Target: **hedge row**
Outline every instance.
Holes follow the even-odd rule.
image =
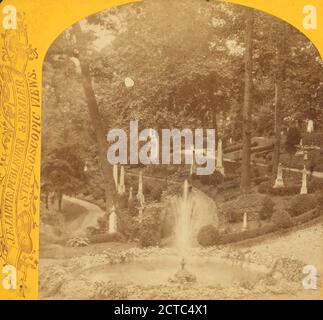
[[[282,188],[273,188],[272,183],[271,181],[267,181],[260,183],[258,186],[258,192],[263,194],[267,194],[281,196],[285,196],[296,195],[300,193],[301,187],[300,185],[286,186]],[[309,182],[308,183],[308,192],[310,193],[314,193],[314,192],[323,190],[323,181],[315,179]]]
[[[236,145],[225,147],[227,148],[224,148],[223,152],[225,153],[229,153],[237,151],[242,150],[242,144],[236,144]],[[251,147],[257,147],[258,145],[258,143],[257,142],[253,142],[251,145]]]
[[[235,233],[227,234],[220,234],[216,233],[213,239],[216,239],[216,243],[210,244],[208,245],[223,245],[242,241],[255,238],[284,229],[288,226],[282,227],[272,222],[257,229],[253,229]],[[318,217],[321,213],[319,209],[314,209],[295,218],[291,218],[291,224],[287,227],[291,227],[306,223]],[[205,228],[204,226],[204,231],[208,230],[209,233],[212,229],[210,228]],[[203,239],[207,237],[200,234],[199,237]],[[209,239],[212,238],[210,234],[207,238]],[[198,242],[203,246],[204,243]]]
[[[316,218],[321,214],[320,210],[319,210],[315,208],[315,209],[312,210],[303,214],[293,218],[293,224],[295,225],[299,225],[310,221]]]
[[[277,231],[278,229],[276,225],[272,223],[271,223],[257,229],[253,229],[240,232],[236,233],[226,234],[221,235],[219,239],[218,244],[222,244],[222,245],[241,241],[254,238],[270,233]]]

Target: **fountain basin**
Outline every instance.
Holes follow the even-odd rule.
[[[107,264],[89,268],[81,271],[80,274],[84,275],[90,282],[103,281],[107,282],[111,281],[115,283],[126,285],[128,283],[139,285],[147,285],[172,284],[169,279],[174,277],[174,274],[179,271],[179,259],[177,255],[169,255],[165,256],[154,256],[144,257],[129,263],[112,264]],[[231,261],[217,257],[202,257],[198,256],[187,259],[187,272],[196,277],[196,282],[191,280],[190,285],[194,285],[194,283],[205,286],[220,286],[225,287],[230,286],[237,282],[246,281],[256,281],[268,271],[264,268],[260,268],[247,264],[232,263]],[[179,283],[174,281],[174,285]]]

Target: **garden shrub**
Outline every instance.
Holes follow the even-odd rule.
[[[275,224],[271,223],[256,229],[252,229],[240,232],[234,233],[223,234],[221,235],[219,240],[219,244],[225,244],[237,242],[246,240],[254,238],[270,233],[277,231],[278,227]]]
[[[128,299],[128,291],[126,287],[122,285],[117,284],[111,281],[107,282],[101,281],[99,282],[95,282],[95,290],[92,291],[94,292],[90,299],[94,300],[123,300]]]
[[[263,182],[259,184],[258,188],[258,192],[264,194],[268,194],[276,196],[287,196],[299,194],[301,186],[286,186],[282,188],[273,188],[272,182],[270,181],[266,181],[268,182]]]
[[[321,193],[316,193],[315,195],[316,199],[317,207],[320,212],[323,212],[323,192],[319,192]]]
[[[136,217],[138,214],[138,210],[136,209],[135,208],[136,212],[133,216],[133,212],[128,209],[127,210],[123,210],[119,212],[118,217],[118,231],[122,234],[123,234],[126,239],[132,240],[137,238],[139,233],[140,226],[138,221]]]
[[[66,244],[66,246],[71,247],[84,247],[89,245],[90,244],[90,240],[88,238],[84,237],[75,237],[70,239],[69,239]]]
[[[320,215],[320,211],[316,208],[314,209],[309,211],[294,218],[293,217],[293,222],[297,225],[305,223],[310,221],[314,219]]]
[[[306,194],[302,194],[304,195],[299,194],[292,198],[290,206],[288,209],[290,216],[295,217],[296,217],[315,208],[316,206],[316,200],[314,196],[312,195]]]
[[[271,179],[267,176],[258,176],[260,177],[253,178],[252,181],[253,182],[257,185],[258,185],[264,182],[268,182],[269,179]]]
[[[308,189],[309,193],[313,193],[318,191],[322,191],[323,189],[323,179],[314,179],[308,183]]]
[[[128,195],[126,194],[117,194],[117,197],[118,209],[124,209],[128,207]]]
[[[198,175],[194,173],[192,176],[193,181],[194,180],[198,180],[204,185],[212,185],[216,186],[221,184],[223,183],[225,178],[224,177],[219,171],[215,170],[212,175],[204,175],[198,176]]]
[[[226,182],[235,181],[233,180],[238,180],[240,179],[240,175],[234,174],[226,173],[224,177],[224,181]]]
[[[164,189],[166,189],[166,188],[165,184],[161,183],[156,183],[153,185],[151,185],[150,189],[151,189],[150,193],[150,197],[154,200],[160,202],[161,200],[162,194]]]
[[[204,247],[216,245],[219,239],[219,233],[216,227],[212,225],[206,225],[200,229],[197,236],[197,240],[200,245]]]
[[[236,151],[240,151],[242,148],[242,144],[237,144],[229,146],[225,148],[224,149],[224,153],[230,153]],[[256,147],[258,146],[258,142],[252,142],[251,145],[251,147]]]
[[[234,200],[222,203],[219,208],[222,213],[224,217],[224,221],[231,223],[241,222],[243,219],[243,215],[246,211],[248,214],[248,220],[258,220],[260,211],[264,211],[264,210],[268,211],[268,215],[270,215],[270,210],[273,205],[267,198],[269,198],[264,195],[255,193],[250,193],[245,195],[241,195],[234,199]],[[264,209],[265,204],[266,205],[268,206]],[[263,203],[267,202],[266,204]]]
[[[303,144],[310,145],[314,144],[315,145],[322,147],[323,147],[323,133],[321,132],[314,132],[312,133],[308,133],[304,134],[302,138],[303,140]]]
[[[93,198],[96,200],[97,200],[101,199],[105,197],[105,193],[104,189],[103,189],[100,187],[97,186],[92,188],[91,193],[93,194]]]
[[[175,223],[176,225],[175,217],[172,211],[170,210],[165,210],[164,213],[161,218],[161,237],[163,238],[167,238],[173,235],[174,231]]]
[[[149,247],[154,247],[159,245],[161,238],[158,234],[149,228],[150,227],[144,226],[146,227],[142,227],[140,233],[139,238],[139,242],[140,246],[144,248]]]
[[[230,182],[226,182],[221,185],[218,186],[218,191],[222,192],[225,191],[239,188],[240,183],[238,182],[240,181],[228,181]]]
[[[293,223],[292,220],[291,216],[289,214],[286,210],[281,210],[283,211],[275,211],[272,216],[271,220],[278,228],[282,228],[283,229],[291,227]]]
[[[260,172],[259,168],[255,166],[254,168],[253,166],[252,173],[252,177],[257,178],[259,178],[261,174],[260,173]]]
[[[95,235],[103,232],[102,231],[102,230],[99,229],[95,227],[91,226],[86,229],[86,233],[87,237],[92,237],[90,236]]]
[[[162,228],[161,219],[161,212],[159,208],[146,208],[144,214],[144,218],[140,225],[138,237],[139,239],[139,243],[141,247],[145,247],[158,246],[161,240],[161,232]]]
[[[117,242],[124,242],[125,240],[124,236],[120,233],[118,233],[110,234],[106,232],[107,233],[102,233],[96,234],[89,236],[89,239],[91,243],[100,243]]]
[[[239,212],[237,211],[232,209],[231,211],[230,209],[230,211],[226,213],[227,221],[227,222],[231,223],[235,223],[240,222],[243,220],[243,214],[245,214],[241,211]]]
[[[272,217],[274,210],[275,203],[274,203],[270,197],[266,197],[263,201],[263,205],[259,213],[259,216],[261,220],[264,220],[269,219]]]

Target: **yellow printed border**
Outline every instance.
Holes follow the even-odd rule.
[[[0,291],[0,299],[38,299],[39,224],[40,188],[40,148],[41,142],[40,125],[41,113],[42,67],[47,50],[58,36],[69,26],[87,16],[108,8],[136,1],[122,0],[57,0],[53,1],[41,0],[3,0],[0,6],[1,59],[0,68],[0,146]],[[323,0],[226,0],[229,2],[249,6],[281,18],[291,24],[306,35],[318,49],[322,58],[323,54]],[[4,30],[2,22],[6,15],[5,7],[11,5],[17,9],[18,19],[16,30]],[[11,275],[16,272],[17,284],[15,290],[4,289],[2,283],[4,278],[3,272],[9,280]],[[311,28],[304,24],[304,20],[312,22],[315,27]],[[308,9],[315,9],[314,15],[310,20],[307,16],[312,12]],[[10,286],[10,280],[6,284]]]

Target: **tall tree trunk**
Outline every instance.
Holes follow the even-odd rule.
[[[49,209],[49,195],[46,191],[45,196],[45,201],[46,209]]]
[[[113,177],[113,172],[112,165],[109,164],[107,160],[107,151],[108,145],[106,137],[107,132],[105,132],[104,128],[99,111],[99,110],[92,83],[89,64],[86,60],[84,54],[81,53],[84,52],[84,48],[81,47],[80,43],[82,43],[81,34],[82,36],[82,30],[79,23],[75,23],[72,28],[75,35],[76,41],[76,48],[78,51],[78,57],[80,64],[82,76],[82,82],[87,104],[90,117],[96,136],[98,147],[101,171],[103,177],[105,193],[106,207],[107,213],[115,202],[115,194],[116,192]]]
[[[288,26],[285,23],[282,29],[282,35],[277,44],[277,56],[278,66],[276,74],[275,89],[275,143],[273,155],[272,170],[272,177],[273,181],[276,178],[279,164],[280,163],[281,141],[281,137],[283,114],[282,99],[284,92],[285,75],[287,48],[287,42],[286,35]]]
[[[60,189],[57,193],[58,209],[59,212],[62,212],[62,207],[63,193]]]
[[[240,187],[240,191],[244,193],[249,191],[251,186],[251,167],[250,163],[251,159],[251,117],[252,113],[251,98],[252,78],[253,56],[253,28],[254,14],[253,9],[247,9],[246,14],[246,40],[245,63],[244,96],[244,102],[242,115],[243,117],[243,134],[242,141],[243,145],[242,150],[241,181]]]
[[[281,126],[282,122],[281,101],[281,96],[279,80],[277,78],[277,80],[275,84],[275,103],[274,101],[275,107],[275,141],[273,154],[272,171],[272,177],[273,181],[275,180],[277,175],[278,167],[280,160],[281,138],[281,131],[282,127]]]
[[[217,121],[217,109],[215,105],[213,105],[212,119],[213,125],[214,131],[215,129],[216,141],[220,140],[219,139],[219,135]]]

